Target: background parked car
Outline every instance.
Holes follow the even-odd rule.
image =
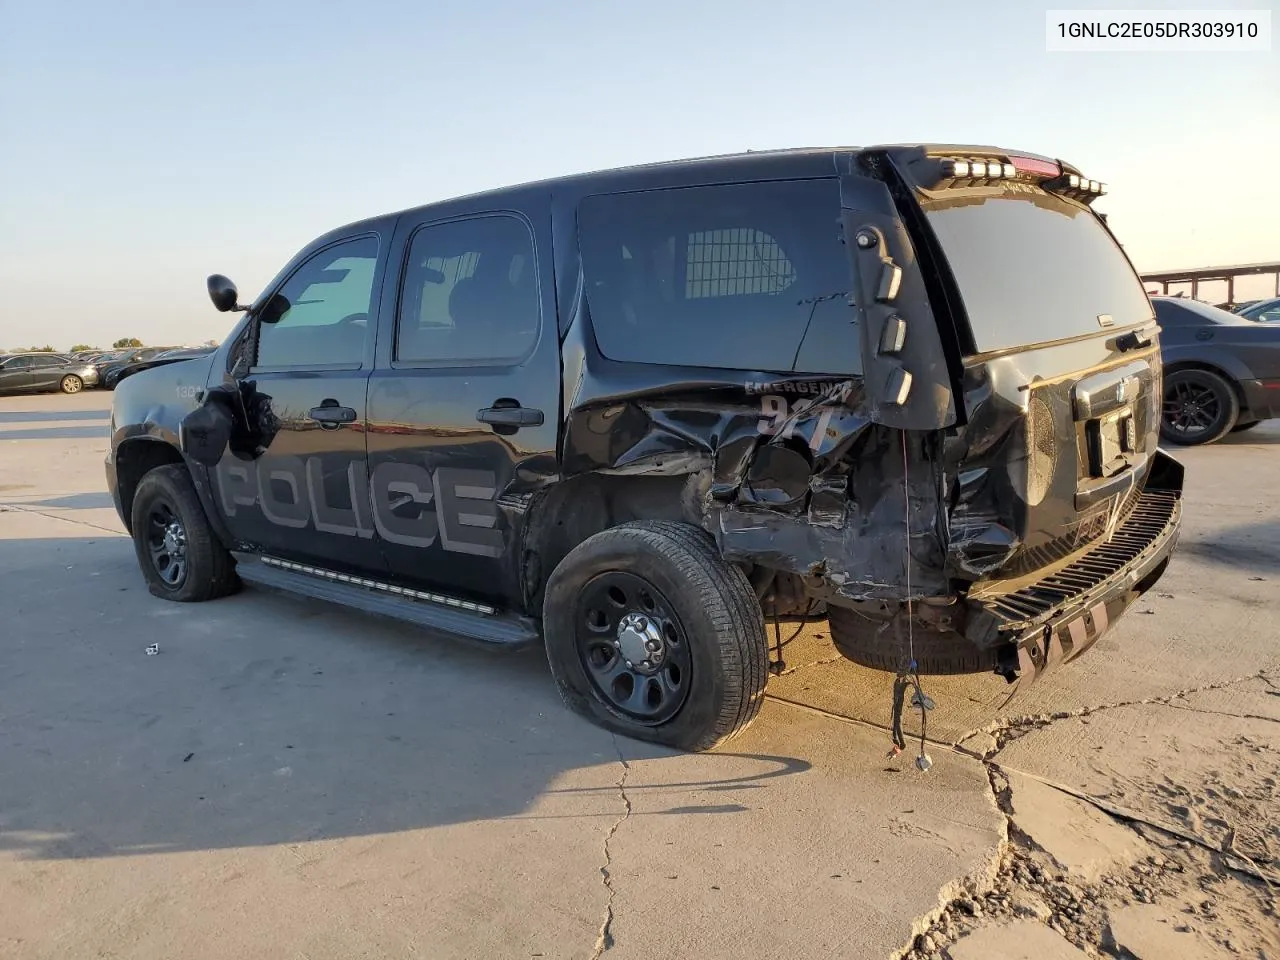
[[[167,364],[209,355],[217,348],[211,347],[170,349],[149,358],[121,365],[113,365],[103,378],[103,385],[108,389],[113,389],[122,380],[140,371]]]
[[[1254,302],[1236,311],[1239,315],[1256,322],[1280,323],[1280,297]]]
[[[97,364],[100,376],[101,385],[110,389],[118,379],[118,374],[120,370],[129,365],[141,361],[148,360],[176,348],[170,346],[132,348],[122,351],[110,360],[99,360]]]
[[[27,393],[57,390],[70,394],[78,393],[86,386],[96,385],[100,377],[96,367],[59,354],[47,353],[0,354],[0,393]]]
[[[1168,297],[1151,297],[1161,329],[1161,345],[1164,364],[1164,392],[1161,437],[1168,442],[1186,445],[1212,443],[1233,431],[1247,430],[1265,419],[1280,416],[1280,324],[1264,324],[1192,299]]]

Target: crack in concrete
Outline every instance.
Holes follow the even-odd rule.
[[[106,527],[86,521],[61,515],[28,508],[17,504],[9,503],[0,503],[0,511],[7,512],[14,512],[40,516],[75,524],[110,533],[116,536],[124,536],[123,531]]]
[[[1194,711],[1198,708],[1171,702],[1197,693],[1213,691],[1260,679],[1274,690],[1278,689],[1266,670],[1249,675],[1203,685],[1159,697],[1093,706],[1051,714],[1001,720],[966,733],[950,745],[956,754],[982,763],[987,775],[991,798],[1004,823],[1003,836],[996,851],[983,868],[965,877],[950,882],[939,890],[938,907],[914,919],[906,945],[891,955],[891,960],[904,960],[915,953],[921,937],[934,928],[945,913],[996,888],[1008,852],[1017,845],[1034,851],[1040,849],[1013,821],[1012,790],[1005,770],[995,758],[1012,739],[1061,720],[1087,716],[1093,713],[1130,706],[1156,704]],[[1261,881],[1274,892],[1273,882],[1276,878],[1233,850],[1218,849],[1201,838],[1044,778],[1010,768],[1064,794],[1090,805],[1141,834],[1140,824],[1216,853],[1227,870],[1247,874]],[[966,740],[984,734],[993,738],[997,746],[981,753],[966,749],[962,745]],[[1277,719],[1247,715],[1243,719]]]
[[[604,952],[611,948],[614,944],[611,928],[614,918],[614,908],[616,893],[611,872],[612,860],[611,841],[619,829],[632,814],[632,804],[626,792],[626,784],[631,768],[623,754],[615,734],[612,739],[623,771],[616,784],[619,795],[624,805],[624,812],[612,825],[606,834],[603,843],[603,863],[600,868],[602,883],[608,894],[604,913],[591,959],[598,960]]]
[[[1184,711],[1202,714],[1222,716],[1237,719],[1257,720],[1275,723],[1280,723],[1280,717],[1276,717],[1246,713],[1234,713],[1227,711],[1215,710],[1170,702],[1167,706]]]
[[[802,670],[825,665],[841,661],[846,659],[840,655],[821,659],[785,669],[774,676],[788,676]]]
[[[1062,720],[1076,719],[1111,710],[1142,705],[1158,705],[1173,706],[1172,701],[1198,693],[1216,691],[1247,682],[1260,679],[1271,685],[1268,671],[1262,670],[1252,674],[1181,690],[1162,696],[1088,706],[1069,711],[998,719],[983,727],[970,730],[955,741],[957,746],[974,737],[985,734],[995,739],[997,746],[980,755],[960,748],[961,752],[988,762],[1001,752],[1009,743],[1034,730],[1041,729]]]

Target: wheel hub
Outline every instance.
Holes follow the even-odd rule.
[[[185,551],[185,533],[180,522],[175,518],[167,524],[164,531],[163,542],[164,551],[175,559],[180,559]]]
[[[621,618],[617,632],[615,645],[629,667],[643,673],[657,672],[666,657],[666,645],[659,625],[654,618],[641,613],[631,612]]]

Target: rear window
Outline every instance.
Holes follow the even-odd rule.
[[[959,288],[979,353],[1096,333],[1108,326],[1119,327],[1150,320],[1151,311],[1144,288],[1112,237],[1088,210],[1051,194],[1027,189],[979,198],[933,198],[923,203],[927,218],[940,243]]]
[[[588,197],[578,211],[579,237],[590,310],[598,346],[606,357],[622,361],[755,371],[848,374],[860,372],[858,333],[847,300],[853,274],[840,238],[838,185],[835,179],[707,186]]]
[[[1152,302],[1158,321],[1164,326],[1204,326],[1208,324],[1251,327],[1256,323],[1249,319],[1203,302],[1192,299],[1175,299],[1153,298]]]

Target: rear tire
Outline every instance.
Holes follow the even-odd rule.
[[[712,538],[698,527],[670,521],[641,521],[606,529],[582,542],[561,561],[548,579],[543,608],[547,658],[561,697],[570,709],[616,734],[690,751],[707,750],[746,729],[759,711],[768,675],[766,636],[759,602],[744,572],[721,558]]]
[[[1186,446],[1208,444],[1220,440],[1232,430],[1240,414],[1240,401],[1232,384],[1216,372],[1191,367],[1165,374],[1163,405],[1160,435],[1167,442]]]
[[[83,381],[79,376],[73,375],[67,375],[62,378],[59,385],[61,391],[65,394],[75,394],[80,392],[83,388]]]
[[[171,464],[151,469],[138,483],[132,504],[131,525],[137,558],[151,593],[163,599],[179,602],[202,602],[234,593],[239,584],[233,558],[216,538],[193,486],[185,465]]]
[[[832,606],[828,609],[828,621],[833,643],[840,654],[854,663],[874,669],[893,672],[907,672],[910,668],[905,625],[900,639],[888,620],[873,619],[849,608]],[[916,622],[911,642],[918,673],[922,675],[949,675],[993,672],[997,667],[998,653],[997,649],[980,649],[962,635],[950,630],[933,629]]]

